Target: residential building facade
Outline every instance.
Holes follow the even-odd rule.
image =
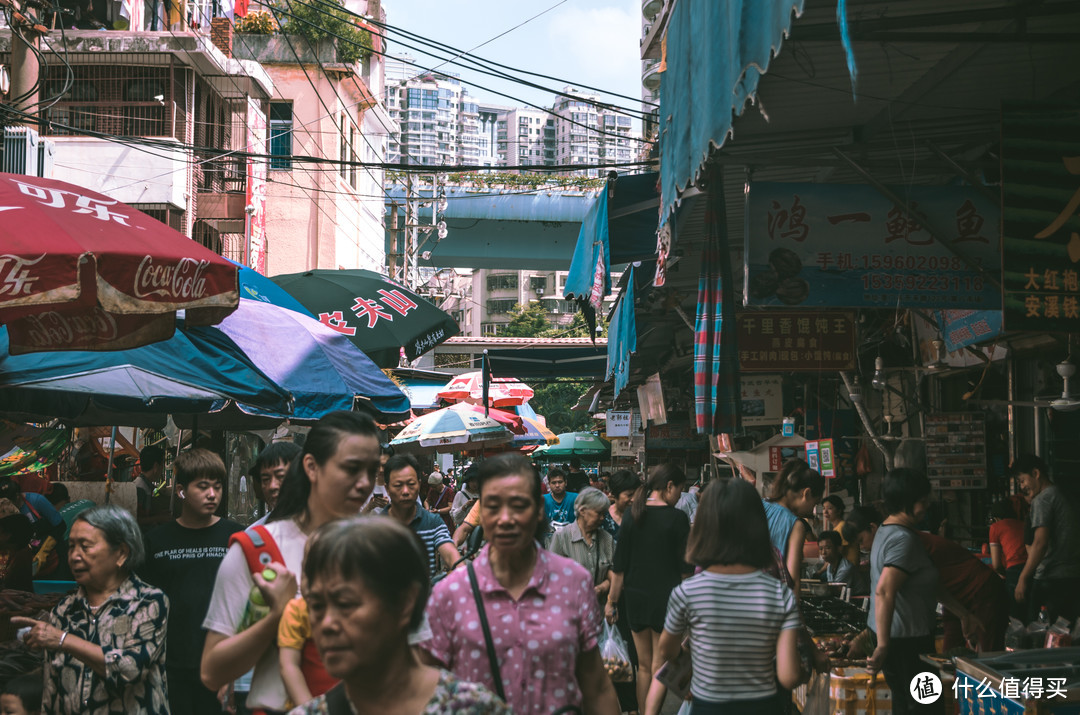
[[[244,263],[250,260],[252,222],[265,216],[259,162],[235,155],[240,152],[262,153],[266,139],[266,115],[274,83],[258,63],[236,60],[201,34],[149,32],[107,33],[108,43],[104,45],[102,31],[67,30],[63,63],[56,61],[43,70],[41,99],[59,98],[45,110],[41,133],[53,143],[54,176],[76,185],[88,187],[145,212],[217,252]],[[0,63],[10,63],[10,36],[0,36]],[[186,146],[210,148],[192,160]],[[152,140],[154,147],[144,147],[142,140]]]
[[[463,336],[476,337],[502,336],[518,305],[541,304],[548,322],[554,325],[569,325],[578,311],[577,302],[563,298],[567,271],[509,270],[486,269],[443,269],[432,275],[421,289],[422,293],[455,318],[461,327]],[[618,298],[618,292],[606,298],[603,312],[605,316]],[[614,273],[612,277],[613,284],[617,284],[622,274]]]
[[[302,37],[276,35],[236,35],[233,52],[261,63],[273,80],[275,90],[269,105],[268,175],[266,185],[267,275],[319,269],[355,269],[384,270],[386,259],[383,238],[383,170],[368,165],[386,162],[389,138],[397,134],[397,126],[379,99],[384,89],[384,68],[381,56],[376,53],[354,64],[338,62],[336,46],[327,40],[314,46]],[[293,160],[300,155],[340,161],[336,166]]]

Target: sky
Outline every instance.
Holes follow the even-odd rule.
[[[471,50],[549,8],[555,8],[472,53],[497,62],[638,98],[641,94],[639,43],[641,32],[641,0],[540,0],[534,3],[515,0],[383,0],[388,24],[463,50]],[[441,70],[459,73],[463,81],[472,81],[537,105],[550,107],[555,98],[551,93],[508,82],[455,66],[445,66]],[[513,106],[523,103],[467,85],[468,92],[485,102]],[[391,35],[388,53],[408,52],[421,64],[433,61],[414,50],[402,47]],[[560,90],[564,84],[531,77],[534,82]],[[634,107],[628,100],[614,100],[610,100]]]

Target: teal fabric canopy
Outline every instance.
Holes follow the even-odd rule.
[[[637,349],[637,338],[635,314],[634,268],[631,266],[626,286],[620,298],[609,327],[608,341],[607,378],[614,378],[614,393],[616,398],[629,381],[630,357]]]
[[[790,31],[793,15],[802,13],[805,0],[679,0],[673,8],[667,31],[667,68],[662,77],[660,97],[660,129],[662,221],[666,220],[682,192],[696,181],[712,150],[719,149],[731,131],[734,116],[740,116],[756,91],[760,78],[767,70],[772,57],[779,52],[782,39]]]

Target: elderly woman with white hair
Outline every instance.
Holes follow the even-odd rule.
[[[613,537],[601,527],[611,502],[606,495],[598,489],[590,487],[582,490],[574,500],[575,521],[556,531],[548,549],[554,553],[572,559],[586,569],[592,576],[597,597],[602,600],[606,597],[611,585],[609,573],[614,554],[615,544]]]
[[[53,713],[167,715],[169,710],[164,670],[168,601],[162,592],[139,579],[133,572],[144,560],[145,551],[139,528],[131,513],[114,505],[102,505],[81,512],[74,520],[70,534],[69,564],[78,588],[59,602],[46,621],[15,617],[11,623],[31,628],[24,641],[32,648],[45,650],[43,711]]]

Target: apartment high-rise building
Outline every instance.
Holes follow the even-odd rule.
[[[391,138],[387,159],[393,163],[440,166],[453,165],[477,166],[492,165],[485,162],[481,147],[481,124],[478,104],[452,75],[430,72],[417,75],[415,66],[408,64],[411,59],[407,56],[387,60],[386,78],[387,106],[391,116],[400,125],[400,134]]]

